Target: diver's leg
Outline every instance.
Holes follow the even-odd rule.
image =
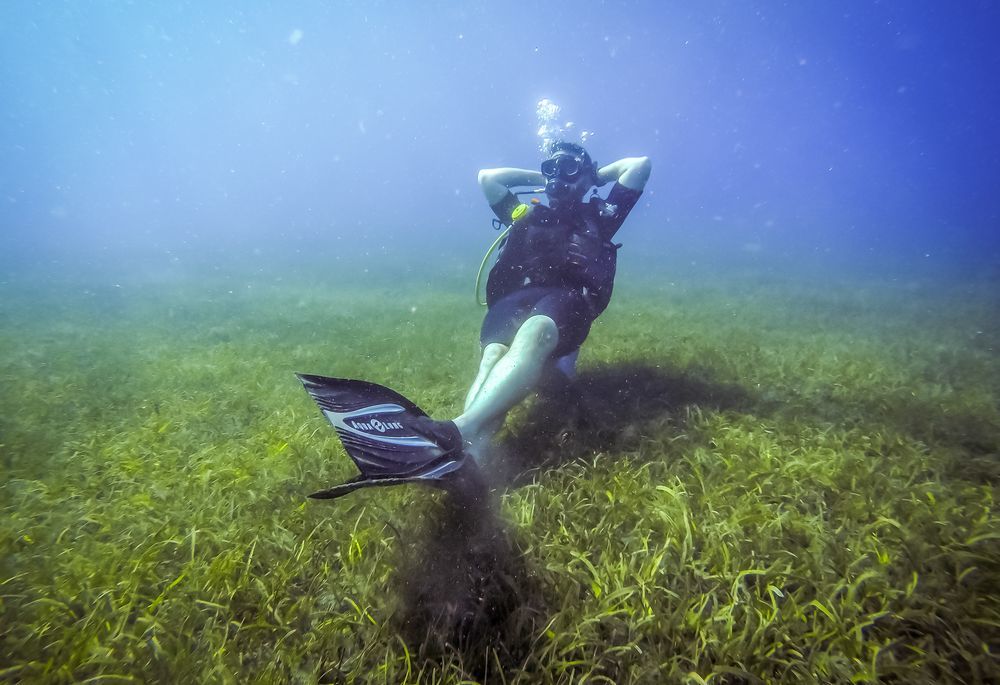
[[[463,410],[468,410],[471,405],[477,396],[483,383],[495,365],[510,348],[502,343],[488,343],[483,350],[482,357],[477,375],[468,392]]]
[[[581,350],[578,346],[575,350],[557,359],[554,367],[564,374],[567,379],[572,380],[576,378],[576,364]]]
[[[500,359],[495,362],[483,381],[471,403],[462,414],[454,420],[465,441],[476,447],[491,428],[496,429],[505,414],[532,391],[540,379],[559,338],[558,329],[553,319],[543,315],[535,315],[526,320],[519,328],[509,349]]]
[[[483,383],[496,364],[509,350],[509,346],[501,343],[489,343],[483,350],[482,357],[477,375],[467,395],[463,411],[467,411],[478,395]],[[499,431],[503,424],[504,416],[500,416],[490,424],[482,428],[478,436],[472,436],[473,439],[465,440],[465,450],[478,461],[482,459],[487,451],[494,435]]]

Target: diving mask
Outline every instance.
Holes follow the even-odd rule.
[[[544,160],[541,165],[541,173],[548,179],[559,178],[572,181],[580,174],[584,167],[582,161],[574,157],[563,154]]]

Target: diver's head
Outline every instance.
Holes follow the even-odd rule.
[[[541,171],[546,180],[545,191],[553,208],[572,206],[580,202],[586,193],[597,181],[596,166],[585,149],[581,146],[570,142],[557,142],[550,147],[550,157],[542,162]]]

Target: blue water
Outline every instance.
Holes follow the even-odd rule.
[[[622,237],[644,254],[697,259],[707,270],[740,261],[768,268],[803,260],[842,266],[965,274],[995,272],[1000,256],[999,48],[1000,8],[996,2],[863,2],[847,3],[700,2],[450,3],[357,2],[245,3],[5,2],[0,7],[0,225],[3,235],[0,263],[5,278],[87,271],[112,282],[123,272],[157,273],[190,263],[218,270],[249,261],[293,266],[307,256],[372,263],[396,257],[427,265],[474,262],[493,238],[476,179],[478,168],[504,165],[533,167],[539,162],[536,105],[544,97],[559,104],[571,138],[590,130],[589,150],[600,163],[630,155],[649,155],[654,174]]]

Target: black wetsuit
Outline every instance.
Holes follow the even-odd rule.
[[[611,297],[615,272],[618,245],[612,239],[638,200],[642,193],[616,183],[605,201],[595,197],[568,212],[559,212],[542,205],[534,206],[528,216],[513,223],[511,231],[489,276],[487,287],[487,303],[489,308],[481,329],[482,346],[492,343],[510,345],[519,327],[532,315],[546,315],[556,323],[560,339],[551,357],[558,358],[576,351],[587,337],[592,323],[606,307]],[[510,222],[509,208],[501,203],[492,207],[502,222]]]

